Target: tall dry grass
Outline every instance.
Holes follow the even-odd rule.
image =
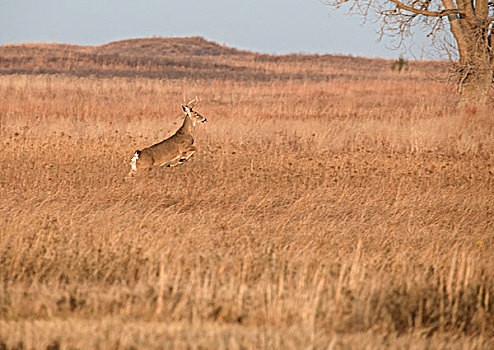
[[[51,349],[88,348],[141,349],[161,348],[268,349],[385,349],[488,349],[493,347],[494,262],[493,257],[494,121],[489,113],[478,110],[454,110],[454,94],[440,83],[424,80],[404,80],[389,72],[390,79],[257,81],[121,78],[81,78],[54,75],[46,76],[9,75],[0,77],[1,152],[0,159],[0,348]],[[156,169],[145,176],[126,178],[133,151],[168,136],[179,125],[181,98],[197,95],[203,99],[198,109],[210,122],[197,128],[196,141],[200,151],[185,164],[171,169]]]

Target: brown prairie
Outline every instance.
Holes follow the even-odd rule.
[[[392,72],[390,61],[338,56],[269,56],[228,52],[208,55],[217,46],[204,46],[203,54],[180,55],[180,47],[164,58],[160,47],[146,46],[132,51],[130,42],[98,49],[121,50],[121,54],[89,52],[92,48],[64,49],[29,47],[25,49],[0,47],[0,145],[0,349],[459,349],[492,349],[494,336],[494,119],[489,111],[455,108],[455,89],[430,76],[442,62],[410,62],[409,72]],[[183,123],[172,118],[183,96],[201,96],[203,113],[215,122],[196,130],[200,150],[192,162],[128,181],[129,156],[137,149],[174,132]],[[170,50],[178,46],[175,38],[168,43]]]

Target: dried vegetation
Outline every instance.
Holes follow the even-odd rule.
[[[217,349],[385,349],[490,349],[494,344],[494,252],[494,121],[488,111],[454,109],[454,91],[430,77],[435,64],[411,63],[408,73],[390,72],[389,62],[340,57],[272,57],[234,51],[189,55],[154,47],[155,64],[131,67],[98,60],[100,48],[64,48],[66,57],[80,57],[69,52],[95,51],[87,66],[76,59],[61,65],[59,48],[48,54],[43,46],[0,48],[1,71],[0,82],[0,143],[0,348],[35,349],[160,349],[164,348]],[[203,100],[197,108],[210,122],[197,130],[198,153],[183,165],[170,169],[155,169],[146,176],[126,178],[133,151],[168,136],[179,125],[181,99],[197,95]],[[122,60],[145,60],[123,43],[116,54]],[[42,74],[26,57],[54,64]],[[5,61],[24,58],[26,62],[7,67]],[[165,59],[177,62],[176,66],[163,65]]]

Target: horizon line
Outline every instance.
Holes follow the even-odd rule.
[[[393,61],[399,58],[387,58],[380,56],[361,56],[350,53],[331,53],[309,52],[288,52],[284,53],[274,52],[265,52],[248,49],[240,48],[208,39],[201,35],[181,36],[166,36],[152,35],[154,36],[132,37],[109,41],[101,44],[92,44],[68,42],[44,41],[34,41],[18,42],[0,43],[0,47],[39,45],[55,45],[79,47],[96,48],[127,41],[148,40],[156,40],[163,39],[167,40],[174,39],[198,39],[237,51],[256,55],[275,56],[281,57],[286,56],[328,56],[347,57],[373,60],[373,59],[389,61]],[[448,60],[431,60],[412,58],[406,58],[407,61],[424,62],[448,62]]]

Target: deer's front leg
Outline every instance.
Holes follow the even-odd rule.
[[[178,162],[181,163],[182,163],[188,160],[197,150],[198,149],[194,146],[190,146],[188,149],[183,152]]]
[[[174,167],[183,163],[189,159],[197,150],[198,149],[194,146],[190,146],[178,156],[169,161],[165,162],[160,166]]]
[[[172,159],[164,162],[159,165],[160,167],[164,167],[164,166],[168,167],[175,166],[171,164],[182,157],[182,154],[179,154],[179,155]]]

